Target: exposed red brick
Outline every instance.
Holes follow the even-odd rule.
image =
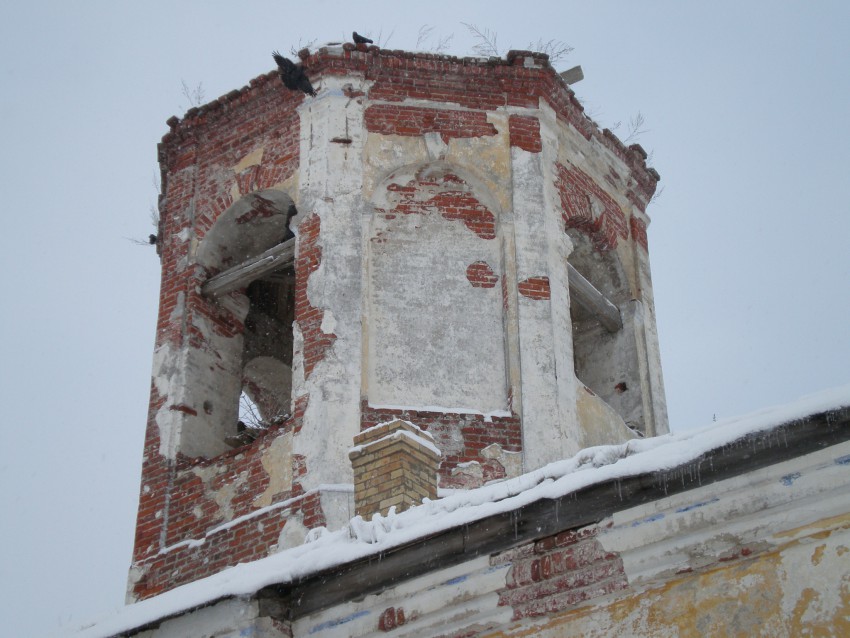
[[[530,152],[537,153],[542,152],[542,142],[540,134],[540,126],[538,118],[527,116],[511,115],[509,118],[509,124],[510,142],[511,146],[517,147]]]
[[[494,288],[500,277],[495,274],[490,266],[484,261],[478,261],[469,265],[466,270],[466,274],[467,278],[473,287],[490,288]]]
[[[568,167],[556,162],[557,175],[555,183],[562,207],[562,215],[566,228],[575,228],[589,235],[597,249],[604,250],[615,248],[619,238],[628,238],[628,228],[625,216],[618,204],[589,176],[576,166]]]
[[[391,183],[386,189],[395,195],[393,208],[389,211],[380,211],[386,213],[417,214],[426,214],[435,209],[446,219],[462,221],[467,228],[481,238],[489,240],[496,237],[496,219],[494,214],[472,194],[464,181],[456,175],[448,173],[437,176],[418,176],[405,184]],[[430,196],[426,198],[421,197],[423,192]]]
[[[320,266],[322,251],[319,241],[320,229],[320,218],[314,212],[298,226],[299,240],[299,249],[295,264],[296,283],[295,304],[295,317],[303,337],[304,377],[309,377],[317,363],[323,359],[327,351],[336,339],[336,334],[323,332],[321,326],[324,316],[324,310],[312,306],[307,296],[307,284],[309,277]]]
[[[618,554],[606,551],[596,537],[599,529],[589,528],[581,531],[568,531],[533,543],[533,552],[528,550],[513,554],[510,558],[511,566],[507,579],[506,588],[500,591],[498,604],[513,607],[514,620],[545,615],[561,611],[582,602],[624,589],[629,586],[622,561]]]
[[[635,243],[640,246],[646,251],[648,251],[648,247],[647,228],[645,222],[633,215],[630,220],[631,235]]]
[[[504,469],[499,463],[480,455],[483,449],[495,443],[507,452],[518,452],[522,451],[521,421],[517,415],[503,416],[492,416],[488,421],[483,415],[435,412],[420,410],[381,408],[373,408],[364,400],[361,404],[361,430],[396,419],[408,420],[431,434],[442,454],[439,472],[439,487],[464,488],[477,487],[485,481],[505,477]],[[460,463],[478,462],[484,473],[484,479],[474,482],[468,474],[452,474]]]
[[[380,631],[388,632],[399,626],[403,625],[406,623],[404,610],[400,607],[398,608],[390,607],[384,610],[379,618],[378,627]]]
[[[188,414],[193,416],[197,416],[198,412],[194,409],[188,406],[180,404],[182,405],[175,405],[169,406],[169,410],[176,411]]]
[[[520,294],[528,298],[536,300],[550,300],[550,289],[549,278],[546,276],[528,278],[518,283],[518,290]]]
[[[368,131],[387,135],[392,134],[404,136],[419,136],[432,132],[438,132],[446,143],[452,138],[473,138],[496,135],[497,131],[494,125],[488,122],[486,112],[436,109],[390,105],[373,105],[366,109],[364,120]]]

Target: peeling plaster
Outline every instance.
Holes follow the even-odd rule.
[[[260,460],[262,465],[269,477],[269,483],[265,490],[254,499],[253,503],[254,507],[264,507],[272,504],[274,495],[292,490],[292,436],[289,432],[274,439],[268,448],[264,450]]]
[[[227,521],[232,520],[234,516],[234,511],[232,502],[234,498],[244,486],[247,481],[247,472],[242,472],[238,474],[232,482],[225,483],[216,489],[211,488],[212,482],[220,472],[221,468],[217,466],[209,466],[203,467],[195,466],[190,469],[205,485],[205,492],[212,497],[213,500],[219,508],[222,520]]]
[[[496,461],[501,464],[505,471],[506,478],[512,478],[522,474],[523,468],[522,453],[516,452],[505,451],[497,442],[482,449],[481,453],[482,457]]]
[[[250,152],[241,159],[232,169],[237,175],[247,168],[262,164],[262,161],[264,153],[264,147],[261,146]]]
[[[302,513],[298,512],[289,516],[284,527],[279,535],[277,545],[277,552],[304,544],[307,535],[310,530],[304,526]]]

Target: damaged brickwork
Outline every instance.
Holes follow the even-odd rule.
[[[495,446],[507,453],[516,455],[522,448],[520,420],[516,415],[504,416],[492,416],[371,407],[364,401],[361,407],[361,425],[364,430],[396,419],[412,422],[433,436],[437,447],[442,453],[439,475],[439,486],[445,488],[466,488],[477,487],[485,482],[517,474],[509,472],[509,464],[494,458],[490,458],[483,452],[488,447]],[[460,465],[470,467],[470,463],[479,466],[480,472],[457,472]]]
[[[606,551],[596,537],[599,529],[592,527],[579,531],[566,531],[511,551],[504,557],[496,556],[490,560],[496,565],[507,558],[512,558],[505,587],[499,594],[499,604],[513,608],[513,620],[531,617],[545,616],[629,587],[622,560],[616,553]]]
[[[326,333],[321,329],[324,318],[324,310],[312,306],[308,298],[307,289],[307,281],[310,276],[320,266],[322,249],[319,243],[320,219],[315,213],[299,225],[300,247],[296,263],[296,316],[304,341],[303,367],[305,377],[309,377],[317,363],[323,359],[327,350],[337,337],[332,333]]]
[[[345,45],[300,54],[318,96],[285,90],[274,72],[168,123],[169,129],[158,149],[163,181],[158,249],[162,263],[161,295],[130,597],[137,600],[303,541],[309,528],[342,526],[351,515],[352,470],[347,453],[360,430],[400,417],[433,435],[440,452],[439,487],[467,488],[519,474],[578,450],[586,429],[613,443],[631,435],[622,423],[633,415],[609,409],[604,428],[596,422],[601,409],[584,409],[573,372],[569,292],[567,286],[568,231],[582,233],[624,267],[616,294],[645,303],[640,346],[622,356],[622,365],[655,378],[628,378],[628,409],[666,429],[663,407],[646,248],[646,207],[658,179],[639,147],[628,147],[592,122],[543,54],[517,51],[502,59],[459,58]],[[286,241],[294,242],[290,259],[256,286],[249,280],[220,294],[207,291],[210,280],[243,269],[268,251],[280,250]],[[272,425],[246,438],[238,428],[237,398],[247,389]],[[595,161],[583,162],[571,152],[576,147]]]

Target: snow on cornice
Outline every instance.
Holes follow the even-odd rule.
[[[850,407],[850,388],[849,384],[802,398],[792,403],[760,410],[744,416],[721,420],[703,428],[646,439],[631,440],[625,444],[587,448],[571,458],[556,462],[521,476],[468,491],[459,491],[436,501],[428,501],[399,514],[375,515],[370,522],[356,516],[346,528],[336,531],[312,530],[307,543],[250,563],[244,563],[145,600],[127,606],[74,634],[79,638],[101,638],[132,630],[226,598],[251,596],[264,587],[275,584],[282,584],[400,546],[422,538],[500,513],[510,512],[536,501],[561,497],[598,483],[661,472],[682,466],[712,451],[813,415]]]

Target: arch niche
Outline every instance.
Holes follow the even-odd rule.
[[[445,411],[479,411],[484,413],[508,409],[503,290],[503,265],[498,206],[475,176],[443,161],[403,167],[390,174],[375,190],[368,242],[367,367],[368,399],[372,406],[404,406]]]

